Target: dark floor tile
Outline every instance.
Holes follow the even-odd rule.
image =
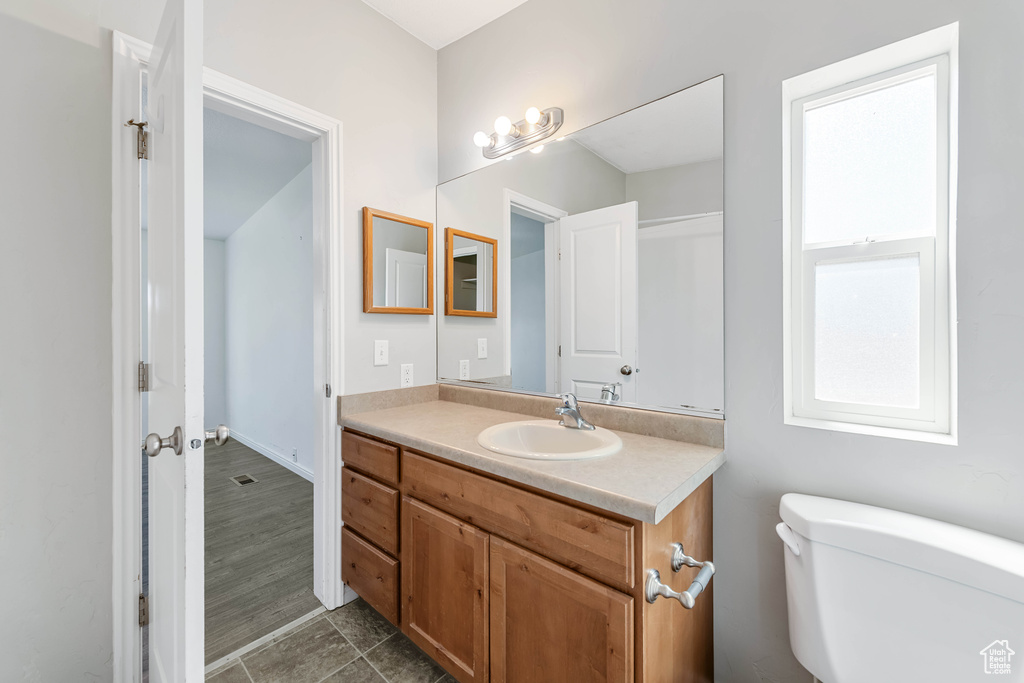
[[[325,679],[322,683],[388,683],[373,668],[364,658],[360,657]]]
[[[445,673],[443,669],[422,651],[402,633],[397,633],[363,655],[384,678],[392,683],[433,683]]]
[[[456,679],[450,674],[446,673],[443,677],[435,683],[457,683]]]
[[[254,683],[316,683],[358,657],[358,652],[338,631],[330,622],[323,618],[319,618],[308,626],[287,637],[275,642],[256,652],[243,656],[242,660]]]
[[[236,660],[234,664],[225,668],[222,668],[208,675],[205,680],[209,683],[252,683],[244,668],[240,662]]]
[[[398,629],[360,598],[327,614],[328,617],[344,635],[361,653],[365,653],[388,638],[396,633]]]

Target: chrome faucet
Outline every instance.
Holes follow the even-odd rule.
[[[556,413],[563,417],[559,424],[568,428],[575,429],[594,430],[595,426],[584,419],[580,413],[577,398],[571,393],[560,395],[564,404],[556,409]]]
[[[601,391],[601,401],[606,402],[614,402],[619,401],[621,397],[618,390],[621,386],[621,383],[616,382],[603,385]]]

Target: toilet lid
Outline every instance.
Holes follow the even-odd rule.
[[[783,496],[780,505],[780,516],[794,531],[810,541],[847,549],[965,584],[1024,604],[1024,544],[970,529],[911,514],[841,500],[791,493]]]

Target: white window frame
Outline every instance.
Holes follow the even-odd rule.
[[[957,443],[957,407],[955,260],[957,141],[957,65],[958,23],[783,81],[784,367],[784,423],[790,425],[949,444]],[[862,241],[805,244],[803,232],[803,114],[815,108],[926,76],[935,75],[937,106],[936,222],[934,234],[865,235]],[[898,257],[904,255],[920,258],[920,405],[914,409],[824,401],[814,397],[814,275],[816,265]]]

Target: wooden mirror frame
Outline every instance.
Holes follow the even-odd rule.
[[[445,232],[445,315],[450,316],[497,318],[497,255],[498,241],[494,239],[448,227]],[[473,311],[454,309],[453,303],[454,297],[454,237],[461,237],[491,244],[492,248],[492,275],[491,279],[492,311]]]
[[[368,207],[363,207],[363,288],[364,299],[363,312],[368,313],[378,313],[424,315],[434,315],[434,252],[433,223],[428,222]],[[373,222],[374,216],[400,223],[426,229],[427,251],[427,281],[426,296],[427,306],[423,308],[375,306],[373,300]]]

